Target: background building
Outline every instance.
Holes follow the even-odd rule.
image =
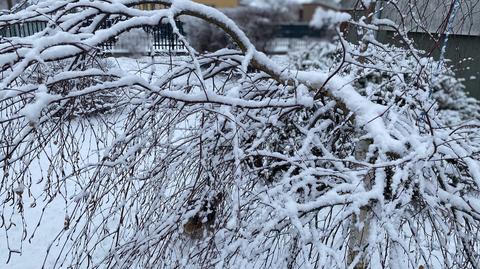
[[[4,9],[8,9],[11,6],[15,5],[17,2],[17,0],[1,0],[0,3],[0,10]]]
[[[201,3],[207,5],[217,8],[233,8],[239,6],[239,4],[240,0],[195,0],[195,2]],[[148,4],[144,4],[140,5],[140,9],[151,10],[160,9],[164,6],[160,4],[150,3]]]
[[[417,47],[425,51],[425,53],[439,60],[442,49],[445,45],[445,57],[452,66],[458,77],[463,78],[467,91],[476,98],[480,98],[480,55],[478,51],[480,47],[480,7],[477,0],[411,0],[410,2],[406,1],[399,1],[398,7],[402,14],[409,14],[400,19],[399,13],[390,5],[380,6],[379,18],[389,18],[398,23],[403,20],[406,29],[410,38],[414,40]],[[396,41],[394,34],[390,29],[385,29],[379,32],[379,39],[382,41],[392,40]],[[408,3],[414,3],[412,13],[412,6]],[[446,42],[447,32],[449,36]],[[458,4],[457,8],[454,4]]]
[[[239,4],[240,0],[196,0],[196,2],[208,5],[213,7],[220,8],[231,8],[239,6]]]

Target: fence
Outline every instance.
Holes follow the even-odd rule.
[[[142,28],[148,36],[149,41],[151,46],[147,46],[144,48],[145,52],[153,51],[151,52],[182,52],[186,50],[185,46],[177,34],[175,34],[171,25],[166,23],[162,23],[154,26],[147,26]],[[124,52],[122,47],[118,46],[119,37],[110,39],[102,44],[102,51],[109,53],[120,53]],[[179,30],[180,34],[185,35],[183,28],[183,24],[177,20],[176,26]],[[108,19],[101,28],[104,29],[108,29],[114,23]]]
[[[179,36],[174,33],[171,24],[160,24],[146,29],[146,32],[152,35],[153,45],[153,50],[169,50],[178,51],[185,50],[184,44],[179,40]],[[183,28],[183,24],[181,22],[177,22],[177,27],[182,35],[185,35]]]
[[[47,23],[45,22],[26,22],[24,23],[11,25],[3,28],[0,28],[0,36],[5,37],[23,37],[30,36],[45,29],[47,27]]]
[[[267,49],[269,53],[286,53],[293,49],[306,48],[309,43],[316,39],[328,37],[331,33],[322,29],[315,29],[306,24],[283,24],[275,26],[275,37],[270,43]],[[160,52],[177,53],[186,51],[185,46],[178,36],[174,33],[171,25],[162,23],[154,26],[148,26],[141,28],[147,34],[131,41],[133,43],[148,43],[141,48],[143,54]],[[23,37],[28,36],[43,30],[47,27],[47,22],[28,22],[26,23],[13,25],[0,29],[0,35],[7,37],[12,37],[16,36]],[[131,53],[125,47],[125,42],[119,42],[120,36],[108,40],[101,44],[100,48],[102,52],[126,54]],[[108,29],[114,24],[114,20],[110,19],[104,21],[99,29]],[[177,27],[182,35],[185,35],[182,22],[177,21]],[[86,21],[85,26],[90,24]]]
[[[150,40],[151,48],[144,48],[150,50],[154,52],[180,52],[185,51],[185,45],[174,32],[172,26],[169,24],[163,23],[158,25],[143,27],[143,30],[147,33]],[[47,26],[47,22],[26,22],[24,23],[11,25],[0,29],[0,36],[9,38],[14,37],[25,37],[33,35],[45,29]],[[122,50],[118,48],[117,49],[118,37],[107,40],[99,47],[103,52],[110,53],[114,53]],[[101,24],[100,29],[108,29],[114,24],[114,20],[106,20]],[[177,27],[182,35],[184,35],[183,24],[177,20]]]

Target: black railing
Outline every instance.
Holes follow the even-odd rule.
[[[11,25],[1,28],[0,29],[0,36],[9,38],[10,37],[25,37],[33,35],[43,30],[47,27],[47,22],[24,22],[26,23],[16,24]]]
[[[111,38],[105,42],[101,44],[101,47],[102,51],[109,51],[113,50],[114,46],[116,42],[116,40],[113,36],[113,38]],[[104,20],[100,26],[100,29],[109,29],[113,25],[113,21],[111,20]],[[85,26],[90,25],[91,22],[89,21],[85,23]]]
[[[167,23],[163,23],[153,26],[146,26],[142,28],[146,33],[145,38],[148,36],[150,46],[146,46],[143,53],[168,52],[174,52],[185,51],[185,45],[174,32],[171,25]],[[329,35],[328,31],[324,29],[316,29],[311,27],[307,24],[286,24],[284,25],[276,25],[274,35],[276,39],[302,40],[305,38],[321,38]],[[0,29],[0,36],[7,37],[23,37],[32,35],[46,28],[47,22],[29,22],[27,23],[11,25]],[[118,37],[114,37],[104,42],[100,45],[100,50],[107,53],[123,52],[121,47],[118,46]],[[100,25],[99,29],[109,29],[116,22],[109,18]],[[176,25],[182,35],[185,35],[182,23],[178,21]],[[89,26],[90,22],[85,22],[85,26]],[[123,53],[130,53],[126,51]]]
[[[168,24],[160,24],[155,26],[144,29],[147,33],[151,35],[153,44],[152,45],[154,50],[171,50],[176,51],[185,49],[185,46],[181,40],[180,40],[178,35],[174,33],[172,25]],[[183,29],[183,25],[181,22],[177,22],[176,25],[179,30],[180,34],[184,36],[185,34]]]
[[[147,33],[152,45],[151,47],[154,51],[167,51],[172,52],[185,50],[185,46],[177,34],[175,34],[171,25],[166,23],[153,26],[146,26],[142,29]],[[45,29],[47,26],[47,22],[27,22],[20,24],[16,24],[0,28],[0,36],[8,38],[15,37],[25,37],[33,35]],[[105,52],[114,52],[119,37],[112,38],[101,44],[100,49]],[[114,20],[106,20],[101,24],[100,29],[108,29],[114,24]],[[184,35],[183,25],[181,22],[177,21],[176,25],[182,35]],[[88,26],[88,23],[84,24]]]

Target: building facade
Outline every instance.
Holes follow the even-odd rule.
[[[240,0],[196,0],[196,2],[204,4],[217,8],[231,8],[239,6],[239,4]]]
[[[195,3],[196,2],[210,6],[217,8],[233,8],[239,6],[239,4],[240,0],[195,0]],[[148,3],[150,4],[144,4],[140,5],[140,9],[151,10],[160,9],[164,6],[160,4]]]
[[[196,2],[210,6],[217,8],[233,8],[239,6],[239,4],[240,0],[195,0],[195,3]],[[165,7],[161,4],[149,3],[147,4],[142,4],[138,7],[141,9],[148,10],[152,10],[161,9]]]

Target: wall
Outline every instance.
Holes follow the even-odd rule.
[[[464,84],[471,96],[480,99],[480,12],[480,5],[478,5],[478,0],[460,0],[460,5],[452,21],[452,34],[449,39],[446,49],[446,57],[456,73],[457,77],[465,79]],[[417,48],[430,52],[434,48],[432,55],[435,59],[439,59],[441,48],[445,35],[442,35],[440,46],[434,47],[435,43],[426,32],[430,32],[435,36],[446,31],[446,23],[449,12],[452,8],[452,0],[407,0],[398,2],[398,7],[403,17],[401,20],[398,10],[392,4],[386,4],[382,1],[383,6],[379,15],[382,18],[388,18],[398,23],[403,22],[410,38],[414,40]],[[392,37],[392,32],[388,31],[380,31],[379,36],[379,41],[390,42],[399,45],[396,39]],[[352,8],[357,0],[342,0],[342,8]],[[359,40],[354,31],[350,31],[347,36],[349,40]],[[354,16],[357,19],[366,14],[361,12],[357,12]],[[411,13],[412,7],[415,12]],[[413,4],[411,8],[409,4]],[[384,30],[387,28],[380,28]]]
[[[218,8],[228,8],[237,7],[239,4],[239,0],[196,0],[196,2],[204,4]]]

